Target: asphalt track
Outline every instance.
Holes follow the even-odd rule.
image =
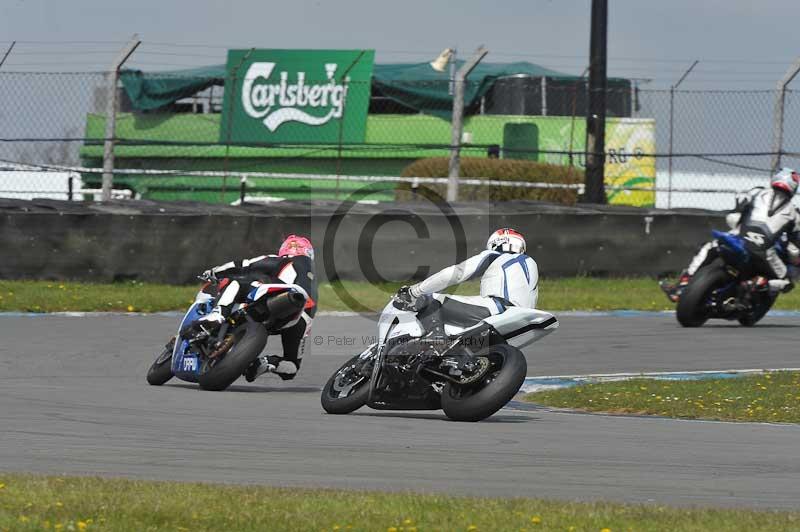
[[[319,317],[312,333],[312,349],[297,380],[284,383],[272,375],[216,394],[174,380],[162,387],[147,386],[144,376],[156,349],[172,334],[176,318],[160,316],[26,317],[0,316],[0,471],[24,471],[54,474],[96,474],[139,478],[439,492],[488,496],[525,496],[579,500],[607,500],[679,504],[797,508],[800,497],[800,428],[794,426],[721,423],[577,414],[511,405],[486,422],[473,424],[448,422],[440,412],[379,412],[365,409],[348,416],[326,416],[319,405],[319,388],[335,368],[374,334],[373,322],[363,317]],[[693,330],[680,329],[671,316],[650,317],[562,317],[560,330],[526,350],[530,375],[544,375],[799,366],[800,318],[770,318],[751,330],[725,324]]]

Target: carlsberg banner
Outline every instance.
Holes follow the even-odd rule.
[[[220,142],[281,143],[313,143],[364,142],[367,113],[374,56],[374,50],[233,50],[229,50],[228,56]]]

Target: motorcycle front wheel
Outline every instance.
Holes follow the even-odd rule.
[[[372,372],[372,361],[362,359],[360,355],[350,359],[335,372],[326,383],[321,394],[321,403],[324,410],[330,414],[348,414],[364,406],[368,402],[370,376]]]
[[[173,337],[167,344],[148,370],[146,378],[150,385],[158,386],[162,385],[171,379],[173,375],[171,367],[175,338]]]
[[[447,383],[442,391],[441,402],[445,415],[452,420],[474,422],[488,418],[508,403],[521,388],[527,373],[527,364],[521,350],[506,344],[501,344],[488,347],[475,355],[477,359],[484,358],[489,362],[489,367],[477,382],[466,384]]]
[[[212,391],[220,391],[225,389],[238,379],[265,347],[268,337],[267,331],[263,325],[249,320],[243,325],[238,327],[229,334],[234,334],[234,344],[225,354],[214,360],[205,361],[198,382],[202,389]]]

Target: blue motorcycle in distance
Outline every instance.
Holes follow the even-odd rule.
[[[202,389],[218,391],[226,389],[239,377],[264,349],[269,335],[300,316],[307,301],[307,295],[299,286],[280,284],[259,284],[251,289],[245,302],[234,306],[229,319],[215,330],[202,329],[181,335],[181,331],[186,331],[191,323],[212,311],[214,300],[213,296],[201,290],[181,321],[176,335],[167,344],[151,366],[147,374],[147,382],[152,385],[162,385],[174,376],[184,381],[198,383]],[[220,290],[225,286],[214,278],[208,281]]]
[[[755,262],[740,236],[716,230],[712,232],[718,244],[718,257],[711,263],[699,269],[686,287],[682,290],[676,310],[677,321],[684,327],[699,327],[709,319],[738,320],[743,326],[752,326],[764,317],[776,300],[777,295],[766,289],[753,292],[745,283],[758,275]],[[783,252],[780,241],[775,246],[780,256]]]

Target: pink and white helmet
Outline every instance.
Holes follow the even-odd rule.
[[[314,250],[310,240],[304,237],[292,234],[287,237],[281,245],[278,252],[278,256],[287,256],[292,257],[302,255],[304,255],[314,260]]]
[[[800,174],[792,169],[788,168],[783,168],[771,178],[771,183],[772,188],[782,190],[793,196],[796,192],[798,188],[798,184],[800,183]]]
[[[512,253],[524,253],[526,250],[526,243],[522,234],[513,229],[507,228],[503,228],[495,231],[489,238],[486,245],[487,250],[498,251]]]

